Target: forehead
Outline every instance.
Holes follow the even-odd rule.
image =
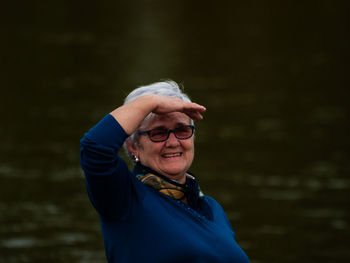
[[[171,113],[166,114],[162,114],[160,115],[151,113],[145,120],[142,124],[141,127],[144,129],[150,129],[161,126],[164,126],[168,128],[172,128],[177,125],[180,124],[190,124],[190,118],[186,115],[183,113],[177,112],[173,112]]]

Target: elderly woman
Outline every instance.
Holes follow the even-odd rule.
[[[203,195],[194,176],[188,172],[194,157],[194,131],[193,120],[201,120],[205,107],[191,102],[187,95],[183,93],[174,81],[156,83],[136,89],[127,96],[124,104],[106,116],[84,136],[81,142],[81,164],[86,176],[88,194],[93,205],[99,214],[108,262],[157,262],[161,263],[184,262],[226,262],[245,263],[250,261],[235,240],[235,235],[221,206],[211,197]],[[135,165],[132,173],[118,153],[124,144]]]

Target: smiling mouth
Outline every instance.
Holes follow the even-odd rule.
[[[171,158],[178,157],[182,155],[182,153],[171,153],[167,154],[163,154],[162,157],[167,158]]]

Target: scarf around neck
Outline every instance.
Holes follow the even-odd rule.
[[[149,173],[144,175],[142,174],[136,176],[138,179],[146,185],[160,192],[161,193],[171,197],[172,198],[178,200],[183,200],[187,191],[185,185],[178,186],[173,183],[168,182],[156,175]]]
[[[157,173],[149,168],[142,165],[138,163],[135,167],[134,173],[136,174],[136,178],[138,178],[141,182],[159,192],[172,198],[176,200],[182,200],[186,199],[189,205],[195,208],[198,206],[198,200],[204,195],[201,191],[195,178],[191,175],[187,173],[186,176],[186,183],[182,184],[174,180],[168,178]]]

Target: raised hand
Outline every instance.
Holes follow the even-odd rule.
[[[152,112],[158,114],[164,114],[172,112],[181,112],[187,115],[192,119],[195,120],[200,120],[204,118],[201,114],[201,113],[206,111],[205,107],[196,103],[190,102],[185,102],[182,100],[178,98],[171,97],[158,95],[155,95],[156,103],[157,106],[155,108]]]

